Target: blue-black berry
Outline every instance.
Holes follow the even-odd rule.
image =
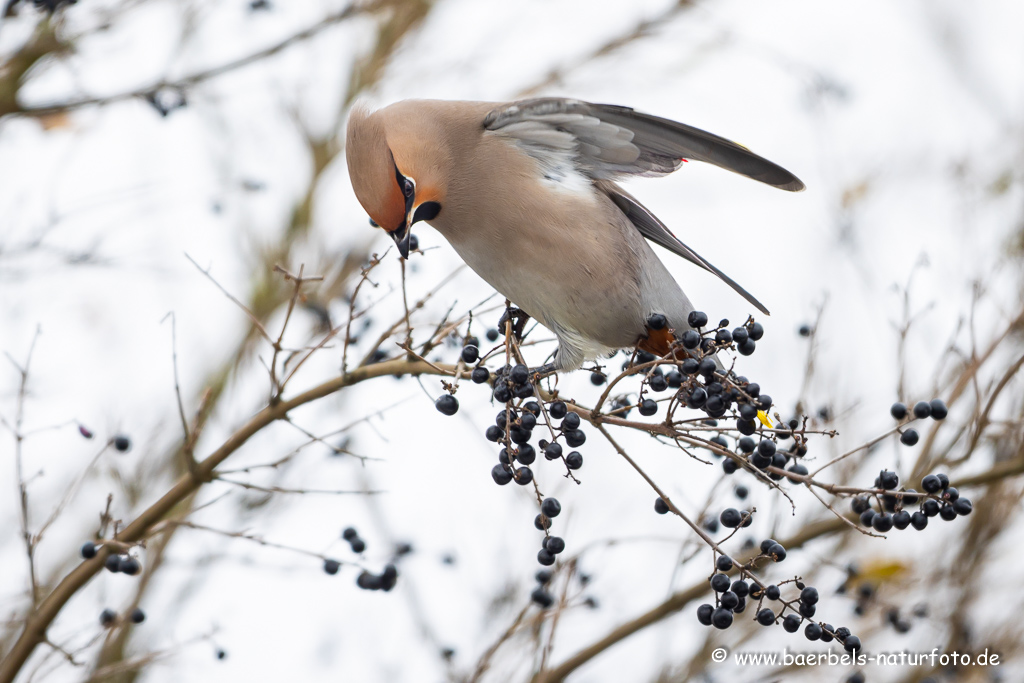
[[[454,415],[459,410],[459,404],[457,399],[453,396],[449,394],[444,394],[435,401],[435,406],[438,411],[445,415],[450,416]]]

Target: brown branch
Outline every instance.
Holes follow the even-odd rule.
[[[313,37],[330,27],[359,14],[375,11],[379,3],[374,2],[365,4],[352,4],[339,12],[329,15],[313,26],[291,35],[268,47],[238,59],[177,79],[161,79],[146,86],[107,96],[87,97],[61,102],[25,107],[18,106],[12,101],[11,106],[0,108],[0,115],[9,114],[28,116],[42,116],[74,110],[89,106],[102,106],[130,99],[144,97],[158,90],[166,88],[181,90],[204,82],[273,56],[293,45]]]
[[[114,540],[123,543],[135,543],[143,539],[154,526],[165,518],[187,497],[215,478],[216,468],[262,429],[276,421],[285,419],[290,411],[351,386],[382,376],[434,374],[434,370],[424,363],[416,362],[411,363],[401,359],[358,368],[312,388],[292,398],[262,409],[211,454],[199,463],[195,471],[183,475],[173,487],[116,535]],[[26,619],[22,632],[5,658],[0,664],[0,683],[12,683],[21,668],[38,645],[45,641],[47,630],[66,603],[103,567],[110,550],[104,546],[95,558],[83,561],[65,577]],[[445,372],[454,372],[454,366],[450,366]]]

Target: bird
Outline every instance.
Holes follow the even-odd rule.
[[[346,157],[351,185],[371,224],[389,233],[402,258],[408,258],[412,225],[423,221],[439,232],[469,267],[507,299],[554,334],[559,344],[547,372],[575,370],[587,361],[608,357],[620,349],[637,347],[664,357],[689,326],[687,318],[694,306],[651,247],[650,241],[716,275],[766,316],[769,310],[728,276],[678,239],[660,219],[615,181],[668,175],[690,160],[706,162],[786,191],[803,191],[804,185],[795,175],[738,144],[698,128],[617,105],[591,103],[569,98],[545,97],[505,103],[437,100],[403,100],[377,110],[358,102],[350,112],[346,135]]]

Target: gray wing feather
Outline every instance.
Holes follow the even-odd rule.
[[[637,112],[631,108],[614,105],[596,104],[561,98],[542,98],[517,102],[492,110],[484,119],[484,128],[517,139],[527,151],[541,147],[540,154],[550,154],[552,147],[575,156],[574,162],[580,170],[595,180],[610,179],[625,175],[659,176],[674,172],[687,159],[704,161],[784,190],[797,191],[804,189],[803,183],[790,172],[735,143],[697,128],[666,119]]]
[[[717,276],[765,315],[770,315],[769,310],[746,290],[720,270],[683,243],[651,212],[633,197],[612,182],[599,182],[598,187],[605,192],[645,238],[669,250]]]

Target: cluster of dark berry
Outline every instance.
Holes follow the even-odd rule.
[[[105,628],[111,628],[117,623],[119,616],[115,610],[106,607],[101,613],[99,619],[101,625]],[[140,608],[136,607],[126,616],[131,623],[138,624],[142,623],[146,617],[144,611]]]
[[[557,499],[548,497],[541,502],[541,512],[535,519],[535,527],[545,532],[541,548],[538,552],[537,559],[541,565],[549,566],[554,564],[557,555],[565,549],[565,542],[561,537],[550,535],[548,532],[552,524],[552,519],[561,513],[561,505]]]
[[[925,419],[930,417],[936,420],[943,420],[948,414],[948,408],[941,399],[934,399],[930,401],[920,401],[915,404],[912,411],[914,419]],[[908,428],[901,431],[900,442],[911,447],[919,442],[919,434],[914,428]],[[908,408],[905,404],[898,402],[891,405],[890,412],[891,416],[901,422],[907,418],[909,414]]]
[[[534,603],[545,609],[551,607],[554,603],[555,599],[549,591],[548,588],[553,576],[550,570],[543,569],[537,571],[535,577],[538,584],[531,594],[531,598]]]
[[[379,590],[390,591],[396,586],[398,574],[397,567],[392,563],[387,563],[380,575],[364,570],[357,576],[357,586],[366,590]],[[356,529],[348,526],[342,533],[342,538],[348,542],[353,552],[362,554],[366,548],[366,543],[359,535]],[[329,558],[324,560],[323,569],[328,575],[334,575],[338,573],[341,567],[341,562]],[[411,552],[413,547],[407,544],[402,544],[396,550],[396,558],[400,557]]]
[[[357,586],[366,590],[382,590],[387,592],[393,589],[396,585],[398,575],[397,568],[392,562],[385,565],[381,574],[377,575],[365,570],[360,573],[357,578]]]
[[[142,568],[141,564],[138,559],[126,553],[122,554],[111,554],[106,558],[104,566],[109,571],[113,573],[121,573],[132,576],[138,574]],[[93,542],[90,541],[83,544],[80,550],[81,556],[85,559],[91,559],[97,556],[99,547]]]
[[[499,463],[492,468],[492,477],[497,484],[505,485],[514,480],[522,486],[533,482],[533,472],[529,466],[536,460],[537,451],[530,443],[535,428],[543,413],[541,406],[537,401],[528,401],[517,406],[511,401],[496,415],[495,424],[487,428],[485,435],[488,440],[507,444],[499,451]],[[564,439],[566,445],[571,448],[580,447],[586,440],[586,435],[580,427],[581,421],[577,413],[569,411],[563,401],[554,401],[549,404],[547,414],[552,419],[560,419],[561,423],[551,429],[556,432],[555,441],[539,440],[538,444],[547,460],[563,460],[567,470],[578,470],[583,464],[582,454],[575,450],[566,454],[558,439]]]
[[[745,356],[754,352],[755,341],[763,336],[763,327],[754,321],[729,331],[729,320],[722,320],[717,327],[699,332],[709,324],[706,313],[695,311],[689,314],[688,323],[692,328],[681,335],[679,342],[690,356],[677,364],[666,374],[660,366],[649,371],[644,379],[645,386],[636,405],[642,416],[652,416],[658,413],[658,401],[645,395],[647,387],[656,394],[674,388],[676,400],[689,408],[703,411],[712,419],[722,417],[735,405],[749,408],[741,414],[750,427],[749,434],[754,432],[753,420],[759,409],[767,410],[772,404],[770,396],[760,394],[760,387],[741,377],[722,371],[713,357],[719,350],[734,348]],[[655,313],[648,321],[648,326],[654,330],[663,329],[667,323],[663,315]],[[638,351],[634,359],[636,364],[644,364],[657,360],[654,355],[645,351]],[[632,405],[620,399],[612,404],[618,413],[625,414]],[[606,381],[604,373],[596,372],[591,375],[591,382],[598,386]],[[623,366],[624,371],[630,365],[628,360]]]
[[[360,554],[364,552],[366,548],[366,543],[359,535],[356,529],[352,527],[348,527],[342,531],[342,539],[348,542],[353,552]]]
[[[860,523],[881,533],[887,532],[894,528],[901,530],[911,526],[918,530],[926,529],[930,517],[939,516],[948,522],[960,516],[969,515],[973,509],[971,501],[959,495],[959,491],[951,485],[946,474],[929,474],[922,481],[923,495],[914,489],[898,491],[899,479],[895,472],[882,471],[874,483],[874,488],[892,492],[879,495],[861,495],[853,498],[851,505],[854,512],[860,515]],[[919,503],[919,509],[911,514],[904,505]],[[873,501],[877,501],[878,511],[872,505]]]

